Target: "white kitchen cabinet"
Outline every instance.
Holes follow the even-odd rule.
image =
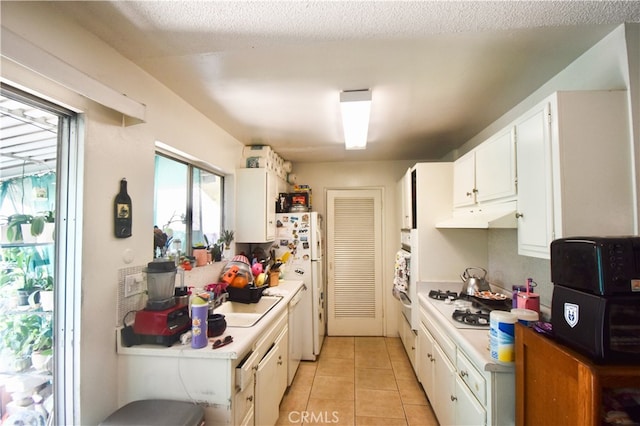
[[[516,158],[513,127],[509,126],[488,139],[471,151],[462,156],[454,162],[454,208],[463,208],[483,204],[513,200],[517,193],[516,178]]]
[[[412,191],[412,170],[410,167],[399,181],[398,180],[397,188],[399,196],[399,201],[401,208],[401,229],[410,229],[414,228],[413,223],[413,205],[412,198],[413,200]]]
[[[235,239],[237,243],[257,243],[274,241],[276,232],[275,206],[277,201],[278,192],[277,183],[277,177],[274,172],[263,168],[236,169],[236,222]]]
[[[455,387],[456,369],[438,344],[434,345],[434,375],[435,391],[430,397],[431,404],[440,424],[445,425],[452,425],[457,424],[455,417]]]
[[[255,376],[255,394],[256,398],[255,407],[255,425],[274,425],[279,417],[279,405],[287,386],[288,327],[286,325],[274,342],[273,345],[258,365]]]
[[[455,380],[455,391],[452,399],[454,399],[455,423],[451,424],[471,426],[484,426],[486,423],[486,412],[484,408],[475,398],[459,375]]]
[[[453,202],[455,208],[475,205],[476,201],[475,158],[475,151],[470,151],[456,160],[453,165]]]
[[[434,383],[434,348],[435,342],[429,331],[426,329],[425,325],[421,323],[418,330],[418,349],[419,357],[417,360],[418,378],[424,389],[427,396],[434,395],[435,390]]]
[[[515,122],[518,176],[518,254],[549,259],[549,246],[552,240],[565,237],[592,235],[634,235],[632,155],[628,123],[629,119],[625,91],[582,91],[578,92],[557,92],[539,104]]]
[[[475,150],[475,177],[476,199],[478,203],[485,203],[500,200],[506,201],[515,197],[517,189],[516,184],[516,158],[513,127],[509,126],[496,134],[478,146]]]
[[[417,336],[415,332],[411,329],[411,326],[401,311],[400,310],[398,319],[399,325],[399,331],[400,337],[413,369],[417,374],[417,365],[416,361],[417,355]]]

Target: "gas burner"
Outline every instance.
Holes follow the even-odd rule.
[[[468,309],[464,310],[455,310],[452,315],[452,317],[455,321],[469,325],[481,327],[485,327],[490,325],[490,314],[480,311],[472,312]]]
[[[429,297],[436,300],[455,300],[459,298],[458,293],[451,291],[431,290],[429,293]]]

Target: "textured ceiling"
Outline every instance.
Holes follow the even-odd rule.
[[[399,159],[435,159],[460,146],[547,81],[622,22],[640,22],[640,2],[523,1],[481,2],[416,1],[404,2],[312,2],[123,1],[52,2],[47,4],[70,16],[147,71],[243,143],[271,145],[283,158],[294,161],[325,161]],[[340,90],[371,89],[373,98],[368,148],[364,151],[344,151],[338,103]]]

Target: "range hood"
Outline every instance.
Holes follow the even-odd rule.
[[[455,209],[451,218],[437,223],[435,228],[457,228],[461,229],[468,228],[478,229],[501,228],[517,228],[516,209],[516,201],[465,208]]]

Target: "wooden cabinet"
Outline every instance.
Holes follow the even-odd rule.
[[[251,169],[237,169],[236,174],[236,229],[235,234],[237,243],[256,243],[274,241],[276,232],[275,205],[277,198],[277,177],[274,172],[263,168],[255,168]]]
[[[564,346],[535,332],[531,329],[520,325],[516,325],[515,349],[516,359],[516,424],[523,425],[550,424],[548,425],[571,424],[589,426],[602,424],[601,413],[602,393],[604,389],[629,388],[640,388],[640,368],[636,366],[615,366],[597,365],[587,358]]]
[[[516,182],[516,161],[513,126],[509,126],[485,141],[473,150],[464,155],[454,162],[454,208],[473,206],[479,204],[505,201],[514,199],[517,191]]]
[[[632,154],[628,126],[628,113],[625,91],[582,91],[578,92],[557,92],[515,121],[518,182],[518,254],[549,259],[550,242],[558,238],[583,235],[627,235],[634,234]]]

